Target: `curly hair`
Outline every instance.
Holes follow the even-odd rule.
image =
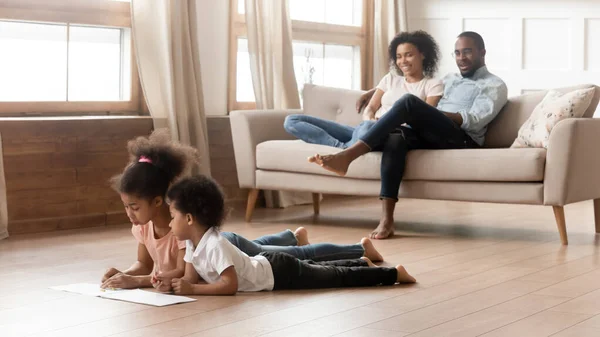
[[[421,30],[419,30],[412,32],[403,32],[395,36],[393,40],[390,43],[388,50],[391,68],[398,72],[398,74],[403,75],[402,70],[396,65],[397,57],[396,52],[399,45],[406,43],[409,43],[415,46],[424,56],[423,65],[423,72],[425,76],[430,78],[434,76],[437,71],[440,57],[439,47],[432,36],[426,32]]]
[[[219,185],[212,179],[203,175],[197,175],[180,180],[176,183],[168,190],[167,195],[169,201],[175,209],[184,214],[191,214],[195,221],[208,228],[212,228],[219,229],[226,215],[225,202],[225,197]]]
[[[139,137],[128,142],[127,146],[130,157],[130,161],[122,173],[111,178],[111,186],[118,192],[133,195],[147,200],[159,196],[164,198],[169,187],[178,177],[191,174],[192,170],[199,162],[198,152],[194,148],[172,141],[168,129],[158,129],[148,137]]]

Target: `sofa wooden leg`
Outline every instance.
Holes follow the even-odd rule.
[[[318,193],[312,193],[313,204],[314,214],[317,215],[320,213],[320,194]]]
[[[595,221],[595,225],[596,233],[600,233],[600,199],[594,199],[594,207]]]
[[[568,240],[566,228],[566,224],[564,210],[563,206],[553,206],[553,209],[556,221],[560,236],[562,244],[564,245],[568,245]]]
[[[260,189],[251,189],[248,195],[246,212],[245,219],[246,222],[250,222],[252,218],[253,211],[254,211],[257,200],[259,193]]]

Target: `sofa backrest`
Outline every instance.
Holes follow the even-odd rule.
[[[536,105],[540,103],[546,94],[548,90],[511,97],[499,114],[489,125],[486,135],[485,147],[496,148],[502,148],[509,147],[514,141],[522,124],[527,120],[533,111]],[[589,84],[576,86],[559,88],[555,90],[565,93],[579,89],[592,87],[596,88],[594,97],[589,107],[584,114],[584,118],[592,118],[600,100],[600,87]]]
[[[335,121],[342,124],[353,126],[358,125],[362,120],[361,115],[356,112],[356,101],[365,92],[358,90],[352,90],[320,86],[309,84],[305,84],[303,90],[303,107],[304,113],[310,115],[326,119]]]
[[[356,101],[364,91],[333,88],[308,84],[304,84],[303,93],[303,109],[306,114],[332,120],[347,125],[354,126],[359,124],[362,120],[361,115],[356,112]],[[490,125],[486,134],[485,147],[500,148],[509,147],[516,139],[519,129],[531,114],[536,106],[544,97],[547,91],[541,91],[510,98],[508,102]],[[596,87],[595,95],[589,107],[583,117],[592,118],[600,100],[600,87],[589,84],[555,89],[564,93],[583,88]]]

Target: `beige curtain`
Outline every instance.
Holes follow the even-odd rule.
[[[300,103],[297,85],[294,72],[293,63],[291,24],[287,0],[245,0],[245,12],[252,79],[254,91],[256,99],[257,109],[293,109],[300,108]],[[309,193],[265,191],[265,198],[267,207],[285,207],[297,204],[312,203],[312,197]]]
[[[8,222],[7,201],[6,186],[4,170],[3,159],[2,140],[0,135],[0,240],[8,237]]]
[[[375,0],[374,4],[373,37],[374,44],[373,65],[373,87],[377,85],[384,75],[390,71],[388,52],[388,47],[390,42],[396,34],[407,30],[407,23],[406,4],[405,0]]]
[[[198,40],[198,31],[196,7],[196,1],[180,0],[131,0],[132,31],[142,87],[153,120],[155,128],[168,127],[173,138],[184,144],[193,146],[198,149],[202,159],[199,171],[204,174],[210,174],[210,165],[206,121],[203,101]]]

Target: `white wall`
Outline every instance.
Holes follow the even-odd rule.
[[[196,5],[198,22],[198,33],[201,71],[205,110],[207,115],[227,115],[228,52],[229,42],[229,1],[223,0],[191,0],[196,1]]]
[[[509,89],[509,96],[518,95],[523,92],[584,83],[600,84],[600,0],[407,0],[408,26],[409,30],[422,29],[427,31],[436,38],[442,52],[443,59],[439,74],[440,77],[449,72],[457,71],[451,52],[453,51],[455,38],[461,31],[472,30],[481,34],[485,40],[487,52],[486,60],[489,70],[504,79]]]

